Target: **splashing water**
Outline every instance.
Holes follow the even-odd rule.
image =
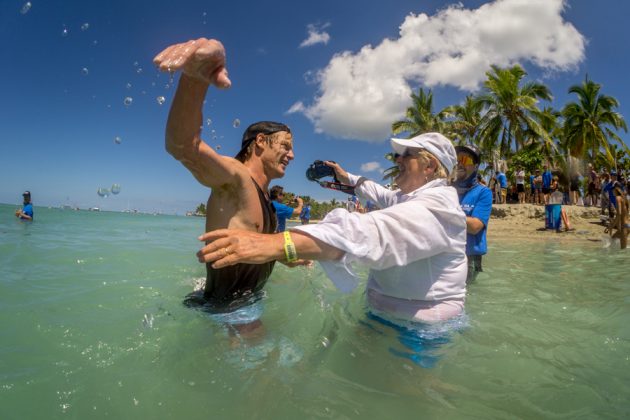
[[[133,103],[133,98],[131,97],[125,97],[124,102],[123,100],[124,105],[128,107],[129,106]]]
[[[121,144],[122,142],[122,138],[120,136],[116,136],[114,139],[115,144]]]
[[[67,37],[69,33],[69,31],[67,27],[63,27],[62,31],[61,33],[62,37]]]
[[[89,23],[85,22],[87,23],[83,23],[80,28],[81,28],[81,31],[85,31],[90,28],[88,27],[90,26]]]
[[[207,118],[206,122],[207,126],[211,126],[212,125],[212,121],[211,118]]]
[[[121,186],[118,184],[113,184],[111,188],[111,193],[115,195],[119,194],[121,190]]]
[[[141,74],[143,71],[143,70],[140,66],[136,71],[137,74]]]
[[[127,89],[131,89],[132,85],[131,83],[127,83],[126,86]]]
[[[89,72],[88,68],[84,67],[81,71],[84,76],[86,76],[90,73]]]
[[[32,6],[31,2],[26,2],[22,7],[20,11],[20,13],[24,15],[24,14],[28,13]]]
[[[237,118],[236,120],[235,118],[232,124],[234,128],[238,128],[240,125],[240,120]]]
[[[161,105],[163,105],[164,104],[166,99],[165,98],[164,96],[158,96],[156,99],[158,104]]]

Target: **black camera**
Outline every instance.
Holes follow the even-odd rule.
[[[311,181],[317,182],[322,178],[329,176],[334,177],[336,182],[335,172],[333,168],[328,166],[324,164],[324,162],[320,160],[315,160],[308,168],[306,172],[306,177]]]

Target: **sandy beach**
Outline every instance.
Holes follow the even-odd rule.
[[[545,224],[544,206],[528,204],[494,204],[488,228],[488,241],[499,239],[552,240],[591,242],[599,242],[605,234],[604,227],[600,222],[600,207],[562,206],[568,214],[573,231],[558,233],[554,230],[544,230]]]

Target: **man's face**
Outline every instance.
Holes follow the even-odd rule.
[[[457,155],[457,159],[458,161],[456,169],[456,178],[458,181],[462,181],[470,177],[476,170],[477,166],[474,162],[473,156],[466,152],[460,151]]]
[[[292,135],[287,132],[282,131],[270,135],[271,141],[265,147],[261,159],[266,172],[270,179],[283,177],[290,161],[294,159]]]

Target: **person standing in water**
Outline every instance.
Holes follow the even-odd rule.
[[[22,220],[34,221],[34,216],[33,207],[31,201],[31,195],[30,191],[26,191],[22,194],[23,198],[23,205],[22,209],[16,209],[15,216]]]
[[[466,215],[466,228],[467,232],[466,251],[468,262],[467,283],[473,282],[476,278],[478,273],[482,271],[482,258],[487,252],[486,232],[492,208],[492,193],[490,189],[477,182],[477,174],[480,161],[480,153],[474,145],[456,146],[457,156],[456,178],[453,184],[457,191],[462,209]]]
[[[276,214],[268,194],[270,180],[283,177],[290,162],[294,159],[293,138],[290,128],[285,124],[269,121],[262,121],[249,125],[242,136],[241,149],[235,157],[221,155],[202,140],[201,135],[203,103],[209,87],[229,88],[231,84],[226,68],[226,57],[223,45],[217,40],[202,38],[169,46],[153,59],[160,70],[171,73],[181,71],[178,87],[169,113],[165,136],[166,150],[186,167],[202,185],[210,187],[212,191],[207,203],[206,231],[222,228],[230,228],[259,233],[273,233],[276,229]],[[195,292],[187,296],[185,304],[221,315],[220,319],[242,332],[250,331],[261,325],[259,318],[262,312],[261,302],[262,290],[273,269],[274,261],[268,261],[263,263],[243,264],[217,269],[207,264],[207,275],[204,290]],[[233,252],[232,248],[224,247],[221,251],[226,257]]]
[[[286,229],[286,220],[301,213],[303,208],[303,200],[299,197],[294,198],[298,206],[294,208],[282,203],[282,200],[284,196],[284,192],[283,187],[277,185],[270,188],[270,197],[275,208],[278,223],[276,232],[284,232]]]

